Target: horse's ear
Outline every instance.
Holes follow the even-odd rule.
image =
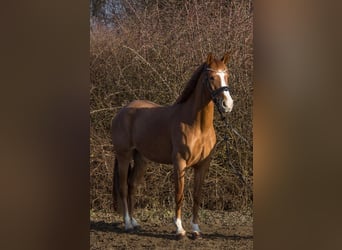
[[[223,57],[222,57],[221,61],[225,64],[227,64],[228,63],[229,55],[227,51]]]
[[[209,65],[213,62],[214,58],[213,54],[212,53],[208,53],[207,58],[207,62],[206,60],[207,65]]]

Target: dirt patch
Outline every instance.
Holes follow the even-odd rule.
[[[152,213],[144,210],[137,214],[137,219],[141,226],[140,230],[130,233],[125,232],[121,217],[119,215],[111,213],[91,212],[90,239],[90,249],[191,249],[253,249],[253,216],[249,213],[229,212],[204,210],[201,214],[201,220],[200,227],[203,233],[203,239],[192,241],[190,231],[190,214],[185,214],[183,220],[183,226],[188,231],[187,235],[184,239],[177,241],[175,237],[175,227],[172,221],[171,211],[156,212]]]

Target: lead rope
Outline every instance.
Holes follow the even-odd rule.
[[[223,141],[225,141],[226,147],[226,151],[227,161],[229,157],[229,142],[227,132],[229,128],[230,130],[230,126],[228,123],[227,118],[223,113],[219,105],[218,99],[215,97],[213,97],[213,100],[218,111],[220,115],[221,122],[223,122],[226,128],[226,130],[224,134]],[[246,184],[245,178],[239,169],[229,162],[229,166],[230,166],[233,173],[239,177],[240,181],[244,184]],[[215,145],[217,145],[222,142],[219,142]]]

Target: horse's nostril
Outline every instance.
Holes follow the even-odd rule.
[[[226,108],[227,108],[226,102],[224,101],[222,101],[222,106]]]

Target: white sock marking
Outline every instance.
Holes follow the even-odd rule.
[[[125,224],[125,228],[126,230],[134,228],[133,227],[131,220],[131,219],[128,213],[125,213],[125,217],[124,220]]]
[[[192,231],[195,232],[200,232],[199,225],[197,224],[193,224],[191,221]]]
[[[131,223],[133,226],[134,227],[135,227],[139,226],[138,222],[132,217],[131,219]]]
[[[181,219],[177,218],[175,221],[176,227],[177,227],[176,234],[185,234],[185,230],[183,229]]]

